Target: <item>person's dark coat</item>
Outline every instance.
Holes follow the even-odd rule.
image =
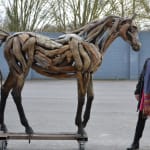
[[[138,94],[139,95],[139,99],[137,107],[137,110],[139,110],[140,105],[143,91],[144,85],[144,77],[147,64],[147,63],[150,59],[150,58],[147,58],[144,64],[143,69],[138,80],[138,82],[136,86],[136,88],[134,94],[137,95]]]

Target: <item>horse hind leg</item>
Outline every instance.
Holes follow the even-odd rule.
[[[7,128],[4,122],[4,114],[6,103],[7,98],[9,93],[13,86],[15,81],[13,76],[11,72],[10,71],[6,80],[2,86],[1,90],[1,94],[0,109],[0,120],[1,130],[5,132],[7,132]]]
[[[26,117],[24,111],[22,104],[22,100],[21,93],[24,83],[25,79],[23,75],[18,75],[17,78],[15,86],[14,85],[13,89],[11,93],[17,108],[19,115],[21,123],[25,128],[25,132],[28,134],[33,134],[33,130],[30,126]]]

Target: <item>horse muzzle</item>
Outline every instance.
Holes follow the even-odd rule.
[[[141,47],[141,43],[139,42],[137,43],[132,45],[132,49],[135,51],[139,51]]]

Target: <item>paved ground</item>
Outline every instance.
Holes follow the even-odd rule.
[[[134,89],[137,81],[94,81],[95,97],[92,109],[91,118],[86,129],[88,134],[89,140],[86,145],[86,150],[124,150],[130,145],[132,141],[136,123],[137,118],[136,107],[136,101],[133,95]],[[25,110],[27,116],[29,121],[35,132],[48,132],[52,133],[57,132],[75,132],[76,128],[74,124],[74,120],[76,109],[77,102],[76,81],[74,80],[47,80],[41,81],[37,80],[35,81],[27,81],[23,90],[23,103]],[[28,141],[14,141],[10,140],[8,144],[8,150],[78,150],[78,145],[76,141],[31,141],[31,144],[28,144]],[[9,130],[15,132],[24,132],[24,128],[20,124],[16,108],[10,96],[7,102],[6,113],[6,117],[5,121]],[[149,141],[150,137],[149,126],[150,124],[148,120],[141,143],[141,150],[150,150],[150,143]]]

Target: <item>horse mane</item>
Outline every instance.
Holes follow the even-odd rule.
[[[106,25],[112,22],[115,22],[116,18],[117,20],[120,19],[118,20],[122,19],[121,17],[110,15],[111,16],[107,16],[102,19],[98,19],[91,22],[90,22],[84,26],[78,29],[73,31],[72,33],[76,34],[80,36],[86,40],[88,42],[92,42],[94,38],[95,39],[98,36],[102,35],[106,30],[107,29]]]

